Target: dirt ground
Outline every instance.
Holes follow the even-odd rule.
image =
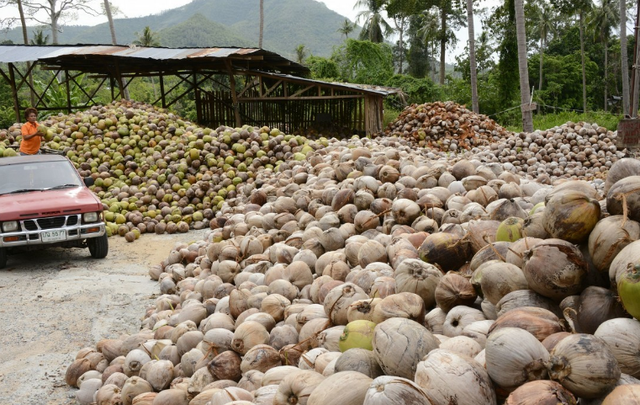
[[[123,237],[109,237],[109,255],[103,260],[92,259],[87,249],[71,249],[53,248],[20,255],[10,255],[5,269],[0,270],[0,316],[3,331],[0,335],[0,404],[9,405],[77,404],[75,397],[76,389],[67,386],[64,379],[66,370],[82,347],[95,347],[96,342],[104,338],[113,338],[138,332],[145,310],[159,293],[159,286],[148,275],[149,266],[162,262],[177,243],[189,243],[203,239],[206,231],[202,230],[182,234],[164,235],[146,234],[133,243],[127,243]]]

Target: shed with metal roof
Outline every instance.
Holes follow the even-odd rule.
[[[252,125],[276,127],[290,133],[310,130],[375,134],[383,129],[383,98],[390,94],[398,93],[397,89],[318,81],[305,78],[309,73],[308,68],[272,52],[257,48],[155,48],[109,45],[64,45],[46,46],[0,45],[0,74],[11,86],[16,117],[19,122],[22,109],[32,105],[42,111],[63,111],[68,113],[96,105],[98,92],[108,88],[112,101],[128,97],[128,88],[134,80],[149,77],[158,78],[159,94],[151,104],[168,108],[187,96],[196,102],[197,123],[211,127]],[[37,89],[29,78],[36,67],[55,72],[44,89]],[[54,105],[44,96],[48,88],[63,85],[66,90],[66,104]],[[81,102],[73,101],[70,93],[73,86],[82,92]],[[86,74],[95,84],[87,87],[80,79],[85,79]]]

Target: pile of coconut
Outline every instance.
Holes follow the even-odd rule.
[[[409,105],[384,132],[391,142],[396,141],[413,147],[426,148],[435,156],[451,158],[452,154],[478,159],[486,163],[498,163],[505,164],[507,170],[548,183],[553,179],[561,177],[577,179],[602,179],[615,161],[629,153],[626,149],[618,150],[616,145],[617,133],[595,123],[578,123],[568,122],[560,126],[545,130],[536,130],[531,133],[514,133],[505,129],[485,115],[475,113],[451,101]]]
[[[486,115],[475,113],[452,101],[439,102],[409,105],[402,111],[396,120],[388,125],[384,132],[385,136],[399,137],[410,142],[416,146],[433,149],[453,152],[470,149],[477,146],[489,144],[494,139],[500,139],[508,137],[511,133]]]
[[[254,183],[258,173],[273,173],[284,160],[303,160],[308,152],[322,147],[323,138],[313,141],[301,136],[287,135],[274,128],[245,126],[241,128],[221,127],[214,129],[199,126],[168,111],[139,102],[123,101],[67,115],[58,114],[41,121],[41,129],[46,133],[43,147],[64,154],[73,162],[83,177],[92,177],[95,183],[90,187],[103,203],[108,235],[121,235],[131,243],[145,233],[170,234],[209,227],[209,223],[226,198],[234,198],[238,185]],[[14,156],[20,140],[20,124],[0,131],[0,156]]]
[[[596,182],[567,178],[540,182],[523,174],[512,163],[487,161],[483,151],[449,160],[432,151],[422,151],[391,138],[332,140],[324,147],[308,152],[304,159],[282,161],[275,177],[258,175],[255,182],[238,185],[235,197],[224,200],[205,238],[192,244],[177,244],[162,263],[150,269],[150,277],[159,283],[160,295],[146,312],[139,332],[128,336],[106,336],[93,347],[82,349],[66,371],[66,383],[76,388],[79,404],[161,404],[184,405],[251,404],[471,404],[635,404],[640,394],[640,309],[637,283],[640,272],[640,162],[627,158],[616,159],[599,188]]]

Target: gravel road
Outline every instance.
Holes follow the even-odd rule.
[[[144,311],[159,293],[159,286],[148,275],[149,266],[160,263],[177,243],[190,243],[204,238],[206,229],[182,234],[162,235],[146,234],[132,244],[119,237],[109,237],[109,255],[103,260],[92,259],[87,249],[71,249],[53,248],[20,255],[10,255],[6,269],[0,270],[0,318],[4,329],[0,336],[0,404],[10,405],[76,404],[75,396],[76,390],[65,385],[65,371],[82,347],[93,347],[102,338],[115,338],[139,331]]]

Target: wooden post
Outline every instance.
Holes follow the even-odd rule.
[[[161,95],[161,102],[162,108],[166,108],[166,97],[164,83],[164,75],[161,73],[160,72],[159,79]]]
[[[111,96],[111,100],[112,102],[115,101],[115,90],[114,92],[115,85],[115,81],[112,75],[109,75],[110,87]]]
[[[230,81],[230,87],[233,105],[235,117],[235,123],[238,128],[242,126],[242,122],[240,114],[237,94],[236,87],[236,83],[231,64],[228,60],[225,60],[225,64],[229,73]]]
[[[71,102],[70,88],[69,81],[69,75],[67,70],[65,70],[65,85],[67,100],[67,114],[71,114],[71,107],[72,109]]]
[[[14,110],[16,117],[16,122],[21,122],[19,101],[18,96],[15,79],[15,75],[14,71],[15,67],[12,62],[8,64],[9,70],[9,74],[10,78],[9,80],[11,88],[14,105]]]
[[[200,92],[198,87],[197,74],[195,70],[192,72],[193,78],[193,85],[194,95],[196,107],[196,121],[201,124],[202,124],[202,116],[203,118],[202,109],[202,103],[200,97]]]

